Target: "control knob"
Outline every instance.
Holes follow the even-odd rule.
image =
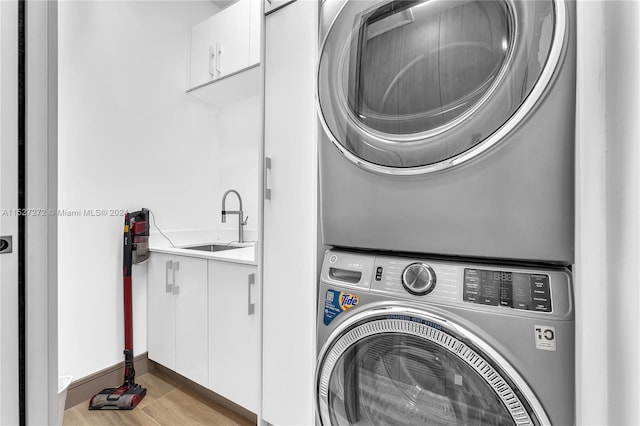
[[[434,271],[428,264],[417,262],[409,265],[405,268],[402,274],[402,283],[405,289],[410,293],[414,295],[425,295],[431,292],[435,288],[436,282],[436,276]]]

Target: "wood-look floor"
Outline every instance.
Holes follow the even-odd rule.
[[[136,382],[147,389],[147,395],[134,410],[103,410],[89,411],[87,401],[65,410],[63,426],[104,426],[108,425],[137,426],[187,426],[191,425],[222,426],[249,426],[254,424],[233,412],[200,395],[191,389],[178,383],[158,370],[154,370],[137,378]]]

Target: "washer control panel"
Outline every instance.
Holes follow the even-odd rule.
[[[329,250],[326,254],[321,277],[322,282],[336,290],[342,288],[355,289],[377,295],[383,295],[420,302],[426,302],[488,311],[505,312],[510,309],[519,311],[524,315],[538,315],[564,317],[573,311],[571,270],[561,268],[491,264],[453,261],[440,259],[416,258],[389,255],[361,253],[347,251]]]
[[[549,275],[474,268],[464,268],[463,300],[467,302],[487,305],[502,306],[518,309],[546,312],[552,312],[552,307],[549,282]]]

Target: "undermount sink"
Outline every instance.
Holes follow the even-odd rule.
[[[215,252],[229,250],[233,249],[242,248],[242,247],[232,245],[224,244],[206,244],[208,245],[203,245],[187,247],[183,247],[184,249],[211,252]]]

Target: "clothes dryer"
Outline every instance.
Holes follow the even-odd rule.
[[[575,3],[562,0],[427,0],[403,1],[327,0],[322,2],[320,16],[321,49],[317,77],[318,112],[322,128],[319,144],[322,233],[325,245],[333,246],[476,257],[500,258],[567,264],[573,263],[574,220]]]
[[[471,264],[421,258],[396,257],[331,250],[326,253],[319,288],[318,324],[318,355],[315,384],[317,423],[324,426],[335,425],[574,425],[574,322],[571,275],[564,267],[547,269],[489,264]]]

